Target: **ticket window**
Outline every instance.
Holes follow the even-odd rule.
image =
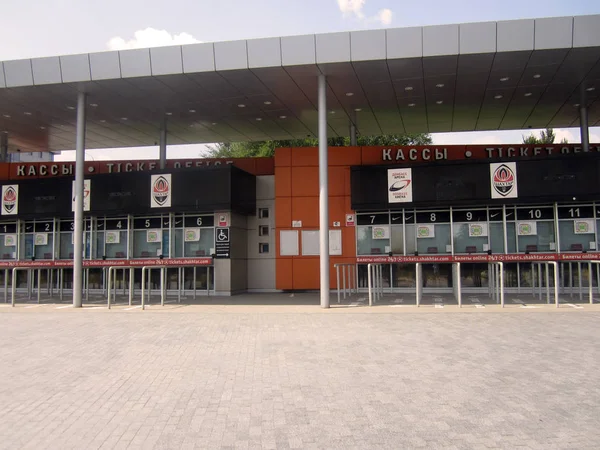
[[[6,222],[4,223],[0,223],[0,258],[3,260],[12,260],[16,259],[17,253],[17,226],[16,222]]]
[[[386,255],[391,252],[390,225],[390,215],[387,213],[376,213],[372,214],[357,214],[357,255]]]
[[[390,216],[390,224],[391,250],[393,255],[404,255],[404,223],[403,225],[404,214],[401,212],[397,213],[393,211]]]
[[[212,255],[215,251],[215,243],[214,215],[186,215],[182,218],[183,222],[183,229],[181,229],[177,244],[177,248],[183,248],[183,256],[188,257],[202,257]]]
[[[416,244],[419,255],[436,254],[448,254],[452,253],[450,225],[450,211],[424,211],[416,213],[416,224],[415,226]]]
[[[503,220],[503,210],[500,208],[490,208],[488,212],[488,224],[489,244],[489,248],[493,254],[499,254],[508,253],[505,249],[504,238],[505,232]],[[513,236],[512,244],[513,252],[515,251],[516,246],[516,242]],[[507,239],[508,248],[511,248],[510,244]],[[513,224],[513,232],[514,230],[514,222]]]
[[[155,258],[162,255],[168,258],[169,238],[169,215],[160,216],[137,218],[133,218],[133,258]]]
[[[54,219],[40,220],[28,221],[24,223],[21,244],[23,251],[23,259],[49,260],[53,259],[54,237]]]
[[[58,243],[59,241],[58,256],[59,259],[74,259],[74,221],[71,219],[58,221]],[[84,221],[84,227],[85,231],[83,240],[84,258],[89,259],[91,254],[91,218],[86,218]]]
[[[594,207],[591,205],[581,205],[579,206],[570,206],[558,207],[558,220],[560,248],[560,252],[579,252],[583,251],[596,250],[596,234],[594,215]]]
[[[535,207],[517,208],[516,211],[517,216],[516,227],[518,250],[521,253],[545,252],[556,251],[554,221],[554,214],[553,207]]]
[[[128,258],[127,247],[128,220],[125,216],[118,218],[97,218],[96,247],[97,257],[101,258],[105,257],[111,259]]]
[[[489,242],[488,238],[489,232],[487,210],[483,209],[479,210],[455,210],[452,212],[453,228],[454,252],[459,254],[463,253],[470,254],[487,252],[489,248]]]

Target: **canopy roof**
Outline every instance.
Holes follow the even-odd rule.
[[[40,58],[2,62],[0,73],[0,130],[8,132],[10,148],[25,151],[56,151],[75,148],[76,99],[78,90],[89,93],[86,148],[102,148],[157,145],[161,125],[166,119],[170,144],[303,138],[317,135],[317,74],[326,74],[328,83],[327,101],[329,136],[347,135],[351,121],[362,135],[403,133],[517,129],[579,126],[579,105],[589,105],[589,126],[600,126],[600,15],[362,31],[246,40]]]

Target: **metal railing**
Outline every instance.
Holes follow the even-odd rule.
[[[383,277],[382,264],[375,264],[371,263],[367,265],[368,279],[368,292],[369,306],[372,306],[375,300],[375,302],[383,296]]]
[[[341,295],[345,301],[347,295],[350,297],[353,293],[358,293],[358,281],[357,265],[353,263],[338,263],[334,265],[336,272],[337,299],[339,304],[341,301]],[[340,268],[342,272],[342,284],[340,287]]]
[[[502,262],[492,262],[488,264],[488,296],[496,301],[496,303],[501,305],[504,309],[505,303],[504,269]]]
[[[593,305],[593,282],[592,265],[594,265],[598,268],[600,268],[600,261],[596,260],[590,260],[592,261],[587,261],[588,267],[588,287],[589,303]],[[600,291],[600,278],[597,278],[598,288]]]
[[[132,304],[134,292],[134,268],[130,266],[108,266],[107,283],[107,305],[108,309],[111,309],[111,292],[113,292],[113,296],[116,301],[116,270],[121,269],[129,269],[129,306],[133,305]],[[124,283],[124,276],[125,272],[123,272],[123,289],[125,292]],[[113,274],[115,275],[113,278]]]

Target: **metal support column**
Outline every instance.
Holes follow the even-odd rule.
[[[588,115],[587,108],[583,105],[579,108],[580,116],[580,129],[582,149],[585,153],[589,151],[589,136],[588,119]]]
[[[318,80],[318,132],[319,154],[319,230],[320,252],[320,304],[322,308],[329,308],[330,293],[329,272],[329,232],[328,195],[328,154],[327,131],[326,79],[325,75],[319,75]]]
[[[7,132],[0,132],[0,162],[8,162],[9,157],[8,156],[8,136]]]
[[[164,121],[161,128],[160,133],[159,159],[159,169],[166,169],[166,156],[167,138],[167,134],[166,121]]]
[[[357,134],[356,125],[352,122],[350,125],[350,145],[353,146],[357,146]]]
[[[83,234],[84,230],[83,211],[84,164],[85,158],[85,131],[86,123],[85,110],[86,94],[82,92],[78,92],[77,115],[76,138],[75,196],[74,229],[74,250],[73,273],[73,307],[82,307],[83,253]]]

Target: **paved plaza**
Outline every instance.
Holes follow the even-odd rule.
[[[57,305],[20,304],[0,307],[0,449],[218,448],[317,448],[321,449],[424,448],[598,448],[600,444],[600,305],[555,308],[545,305],[529,310],[514,305],[504,310],[492,305],[481,308],[433,307],[335,307],[327,311],[288,297],[288,304],[275,306],[259,301],[234,304],[150,306],[147,311],[120,305],[111,310],[91,304],[79,310]]]

